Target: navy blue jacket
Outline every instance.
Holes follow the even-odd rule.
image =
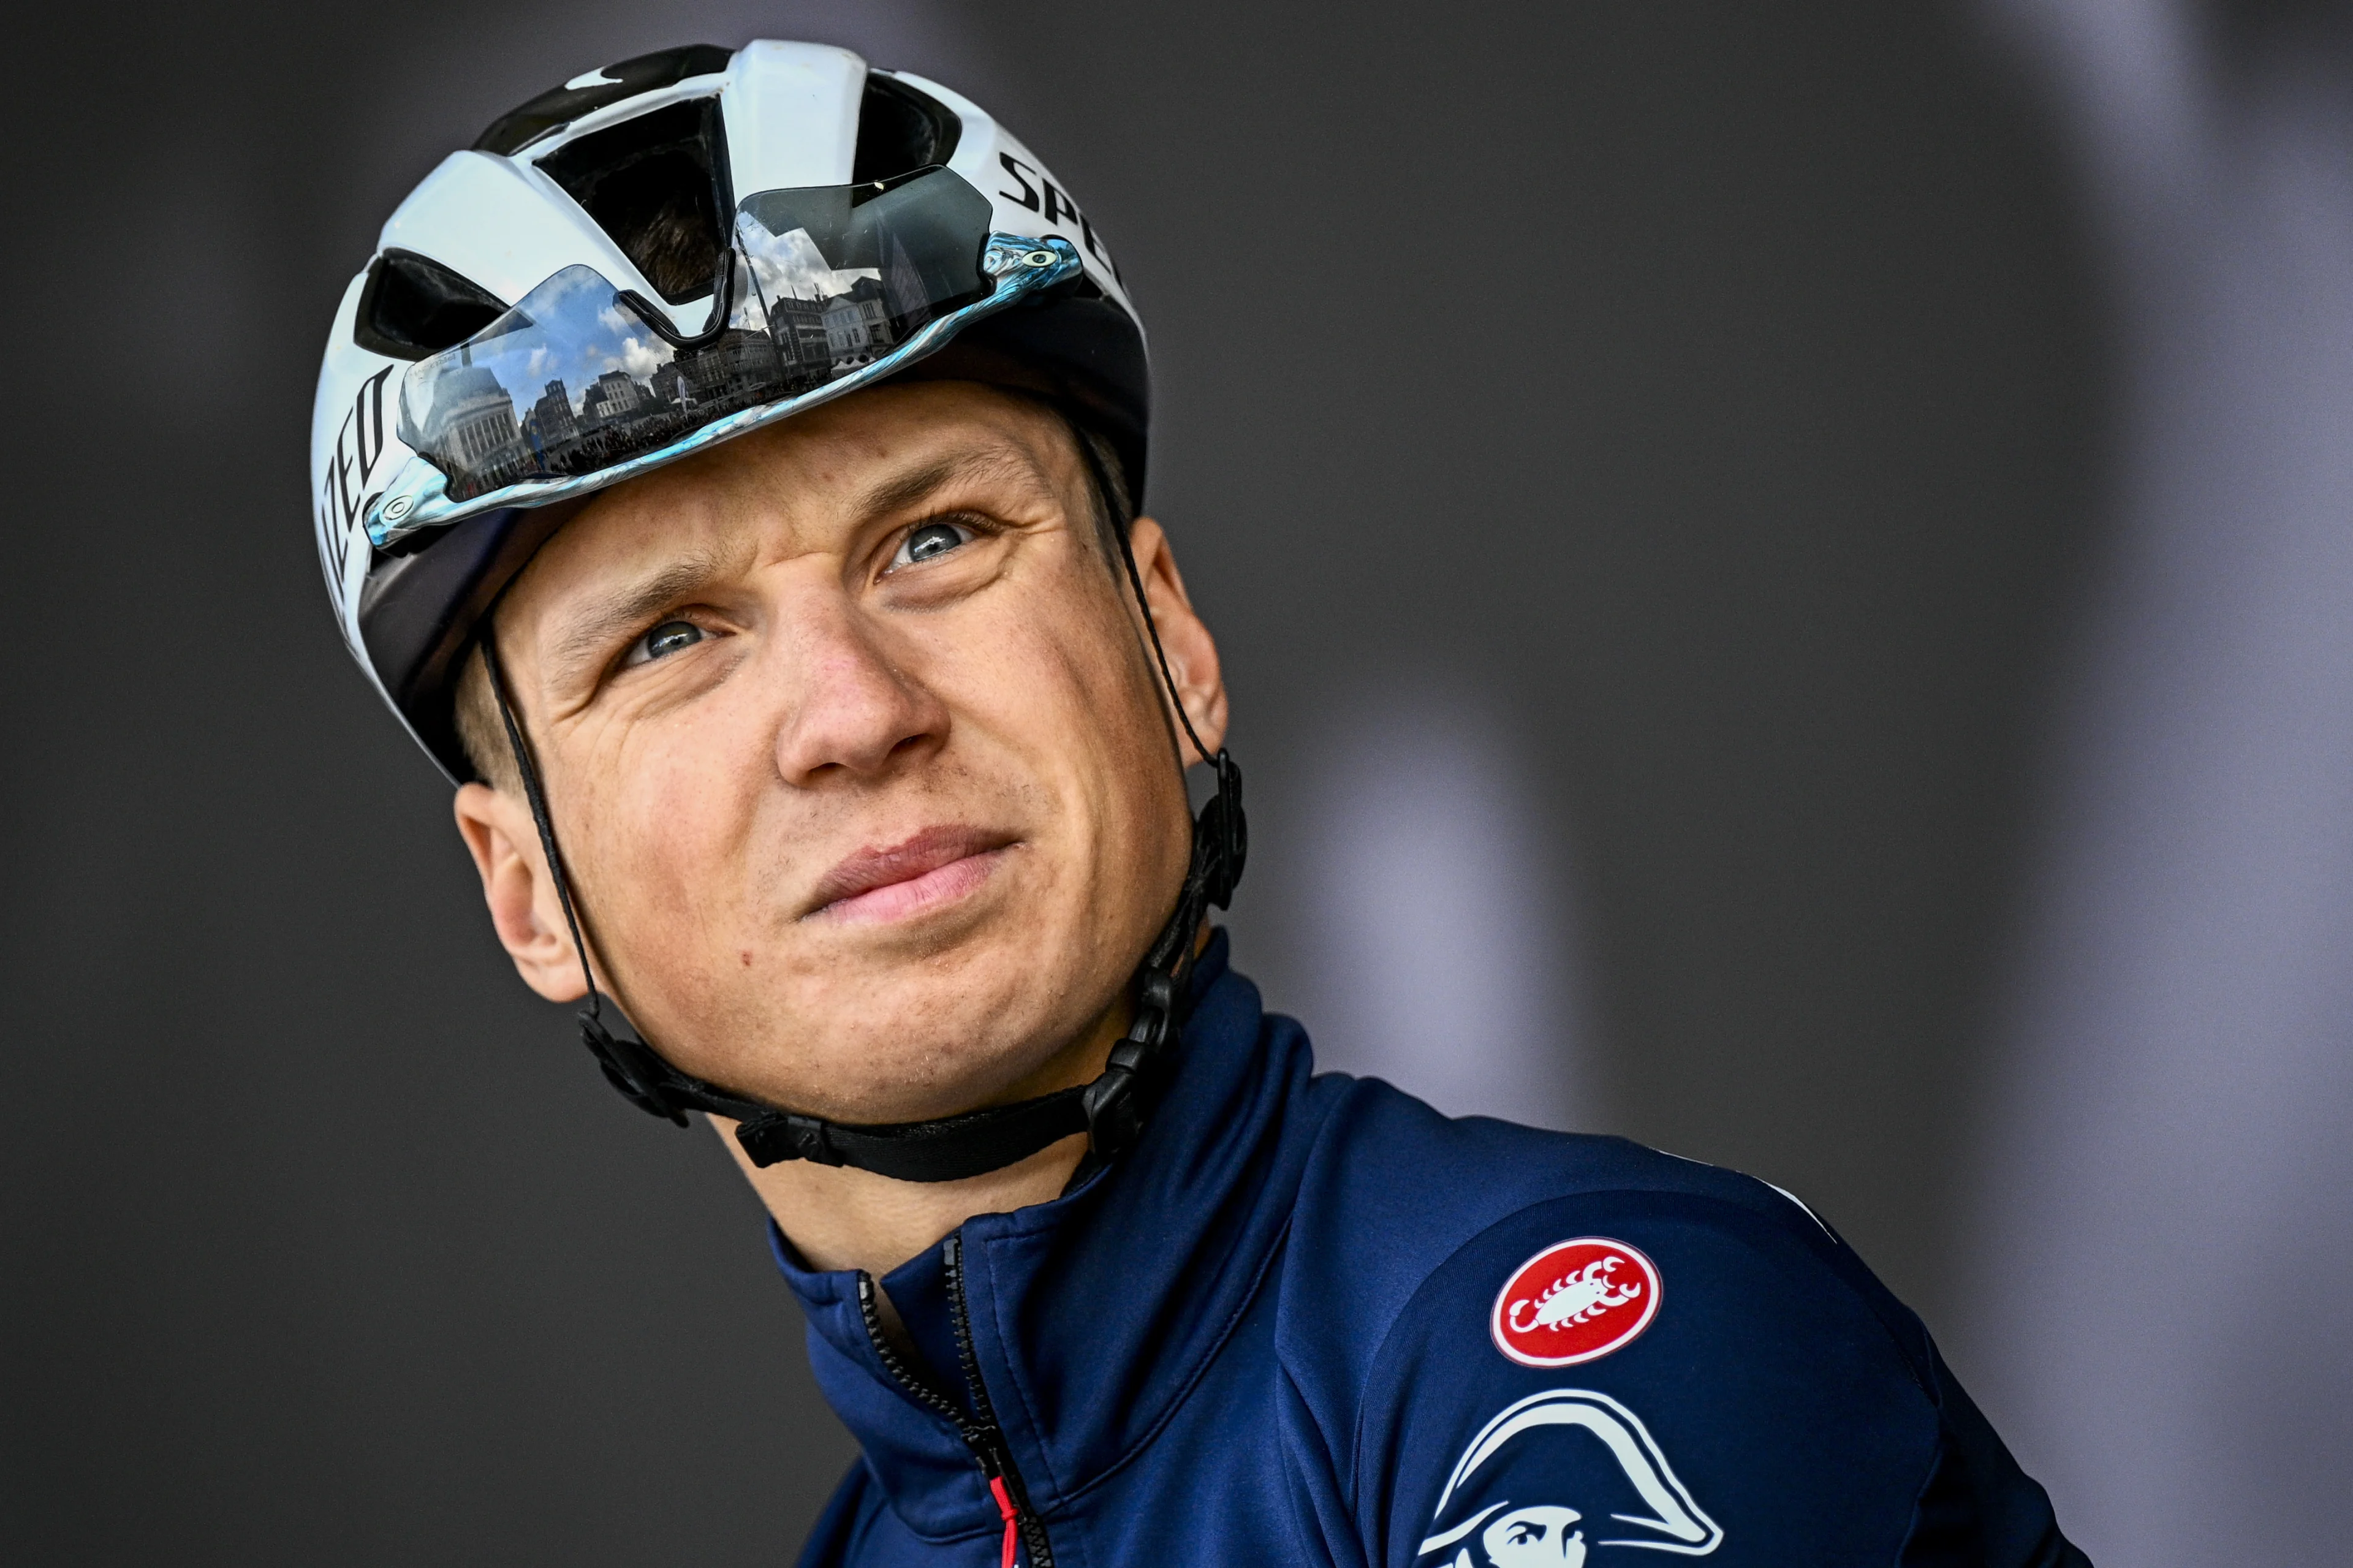
[[[1308,1040],[1226,966],[1222,934],[1198,964],[1180,1068],[1140,1145],[1050,1203],[979,1218],[882,1280],[916,1355],[891,1349],[860,1273],[808,1271],[778,1237],[779,1263],[807,1315],[809,1353],[823,1392],[864,1449],[806,1546],[804,1566],[945,1564],[1140,1568],[1283,1563],[1310,1568],[1579,1568],[1711,1558],[1723,1565],[2080,1565],[2049,1507],[1946,1370],[1923,1327],[1807,1209],[1762,1183],[1622,1142],[1445,1117],[1381,1082],[1312,1074]]]

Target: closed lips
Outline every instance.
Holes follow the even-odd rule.
[[[803,917],[867,921],[900,919],[949,902],[986,882],[1004,850],[1017,841],[1010,834],[957,826],[927,828],[892,847],[860,850],[830,869],[813,890],[808,910]]]

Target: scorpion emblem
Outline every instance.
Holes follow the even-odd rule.
[[[1613,1254],[1558,1279],[1532,1300],[1523,1298],[1511,1303],[1508,1321],[1512,1331],[1524,1334],[1536,1329],[1556,1329],[1584,1322],[1641,1297],[1644,1286],[1637,1280],[1620,1285],[1609,1279],[1626,1260]],[[1527,1309],[1533,1309],[1524,1322],[1522,1313]]]

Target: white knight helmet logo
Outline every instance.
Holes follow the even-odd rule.
[[[1702,1557],[1716,1551],[1725,1534],[1693,1499],[1639,1417],[1608,1394],[1562,1388],[1524,1398],[1498,1414],[1471,1440],[1445,1485],[1417,1556],[1434,1568],[1583,1568],[1590,1553],[1617,1556],[1616,1548]]]

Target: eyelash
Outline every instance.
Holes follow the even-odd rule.
[[[986,538],[993,531],[978,519],[965,514],[955,514],[926,519],[912,526],[901,536],[884,570],[885,574],[933,560]],[[936,528],[953,528],[964,536],[955,545],[919,561],[908,553],[916,537]]]
[[[673,614],[663,616],[632,640],[623,654],[619,667],[625,669],[643,666],[670,656],[653,654],[648,645],[656,635],[672,626],[683,626],[691,629],[696,636],[683,647],[690,647],[704,640],[711,635],[707,628],[682,616]]]
[[[903,559],[916,536],[933,528],[953,528],[963,535],[955,545],[923,559],[932,560],[984,539],[994,531],[979,520],[965,515],[932,518],[912,526],[902,535],[885,574],[924,563],[912,558]],[[622,669],[635,668],[670,656],[653,654],[647,646],[655,634],[673,626],[690,626],[696,634],[689,647],[711,637],[711,631],[681,615],[668,613],[634,638],[625,649],[617,668]]]

